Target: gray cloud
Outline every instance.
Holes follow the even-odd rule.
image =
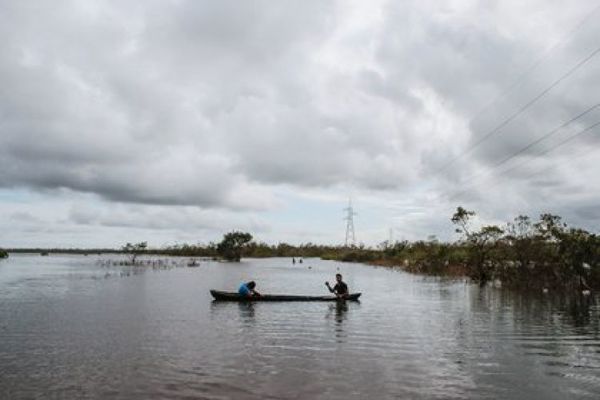
[[[224,211],[204,211],[194,207],[180,207],[176,208],[160,206],[136,206],[121,204],[114,206],[109,210],[95,206],[93,207],[80,203],[72,206],[66,219],[66,223],[73,223],[79,225],[93,225],[106,227],[127,228],[137,228],[153,230],[179,230],[193,232],[213,233],[215,237],[219,234],[230,230],[241,229],[259,233],[266,232],[270,229],[268,224],[260,218],[249,215],[241,215]]]
[[[30,223],[34,224],[38,224],[42,222],[39,218],[28,212],[20,211],[16,211],[18,212],[14,212],[10,215],[9,220],[14,221],[18,221],[18,222],[30,224]]]
[[[561,5],[542,2],[454,2],[441,5],[434,1],[355,3],[330,1],[286,2],[180,1],[172,4],[158,1],[70,2],[48,4],[32,1],[0,1],[0,188],[43,191],[63,188],[99,196],[106,204],[143,204],[147,207],[173,207],[173,211],[147,211],[127,219],[94,210],[94,219],[74,210],[69,217],[74,223],[159,229],[184,224],[190,206],[229,214],[215,222],[193,213],[194,227],[233,225],[259,210],[268,212],[282,207],[281,188],[322,191],[325,195],[342,190],[376,196],[409,198],[421,209],[449,210],[458,202],[483,210],[490,220],[547,206],[581,221],[595,213],[586,211],[570,212],[570,203],[587,207],[583,199],[600,194],[598,186],[586,184],[596,177],[597,167],[589,157],[570,167],[570,157],[599,144],[591,133],[554,152],[538,156],[544,146],[534,147],[505,166],[528,160],[527,166],[473,183],[470,179],[598,101],[600,56],[584,67],[474,151],[441,171],[439,167],[456,157],[594,49],[599,28],[591,20],[569,35],[569,30],[593,8],[584,0]],[[441,225],[421,210],[410,217],[394,216],[427,234]],[[546,146],[556,143],[599,119],[599,110],[556,135]],[[541,63],[505,96],[490,104],[541,56]],[[457,198],[451,194],[469,188]],[[161,219],[172,222],[147,223]]]

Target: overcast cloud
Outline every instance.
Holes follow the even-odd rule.
[[[479,146],[470,148],[600,47],[600,13],[593,2],[490,1],[181,1],[0,1],[0,223],[9,228],[0,233],[0,246],[119,246],[122,241],[147,240],[154,246],[181,241],[211,241],[229,229],[251,230],[259,240],[340,243],[343,233],[342,209],[351,195],[359,214],[356,218],[358,240],[372,245],[387,238],[391,227],[396,238],[424,238],[431,234],[450,239],[449,217],[458,204],[477,210],[485,222],[502,222],[522,213],[534,215],[547,211],[563,215],[569,222],[596,231],[600,219],[599,184],[600,127],[563,142],[600,119],[600,107],[494,170],[497,163],[600,101],[600,54],[591,58]]]

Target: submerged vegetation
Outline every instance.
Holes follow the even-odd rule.
[[[310,243],[295,246],[284,243],[273,245],[251,241],[252,235],[235,232],[226,235],[218,245],[197,246],[183,245],[162,250],[171,255],[217,257],[234,260],[239,257],[315,257],[350,262],[361,262],[392,267],[399,267],[411,272],[433,275],[466,277],[483,285],[490,281],[512,287],[556,289],[600,290],[600,237],[582,229],[567,226],[558,215],[542,214],[536,222],[523,214],[504,226],[488,225],[476,228],[473,223],[475,212],[458,207],[451,220],[460,236],[457,242],[441,242],[433,238],[426,241],[409,241],[383,242],[376,248],[361,246],[329,246]],[[229,246],[243,236],[244,240],[236,245],[237,252],[229,254]]]
[[[184,244],[155,249],[148,248],[147,242],[128,243],[119,250],[102,249],[88,250],[33,249],[39,251],[86,254],[90,253],[117,253],[128,254],[131,265],[135,265],[139,255],[160,255],[194,257],[192,265],[196,265],[195,258],[208,258],[238,261],[243,257],[265,258],[270,257],[314,257],[349,262],[361,262],[390,267],[398,267],[410,272],[432,275],[460,277],[465,277],[483,285],[489,282],[512,287],[554,289],[600,290],[600,236],[582,229],[567,226],[558,215],[542,214],[537,221],[522,215],[503,226],[490,225],[478,227],[473,223],[475,212],[458,207],[451,220],[460,236],[457,242],[441,242],[433,237],[425,241],[409,241],[383,242],[375,248],[363,246],[336,246],[308,243],[295,246],[285,243],[273,245],[254,241],[250,233],[236,231],[225,234],[219,243],[200,244],[194,245]],[[10,249],[16,252],[33,251],[24,249]]]
[[[122,252],[129,255],[131,265],[136,265],[136,258],[147,250],[148,246],[147,242],[141,242],[134,244],[128,242],[125,246],[122,247]]]
[[[558,215],[542,214],[535,223],[527,216],[519,216],[505,226],[486,225],[476,229],[471,225],[475,212],[458,207],[451,219],[462,239],[454,243],[441,243],[434,239],[429,241],[382,243],[377,250],[351,248],[335,259],[347,261],[362,261],[391,266],[401,266],[410,271],[434,275],[465,276],[483,285],[491,281],[509,286],[526,288],[596,290],[600,289],[600,236],[581,229],[567,226]]]
[[[239,262],[242,256],[242,253],[245,248],[252,240],[252,235],[248,233],[235,231],[225,234],[221,242],[217,245],[216,250],[219,256],[220,256],[226,260],[231,261]]]

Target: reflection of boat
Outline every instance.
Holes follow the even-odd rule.
[[[234,292],[227,292],[214,290],[210,290],[211,295],[217,300],[222,301],[231,301],[244,302],[249,301],[253,302],[258,301],[296,301],[300,302],[317,301],[341,301],[345,300],[352,301],[357,301],[361,295],[361,293],[354,293],[343,299],[331,295],[325,296],[310,296],[288,295],[265,295],[248,297],[242,296]]]

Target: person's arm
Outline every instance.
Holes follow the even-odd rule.
[[[261,296],[261,294],[255,290],[252,290],[251,293],[251,295],[256,296]]]
[[[330,282],[325,282],[325,284],[330,292],[331,293],[335,293],[334,289],[332,288],[331,287],[329,283]]]

